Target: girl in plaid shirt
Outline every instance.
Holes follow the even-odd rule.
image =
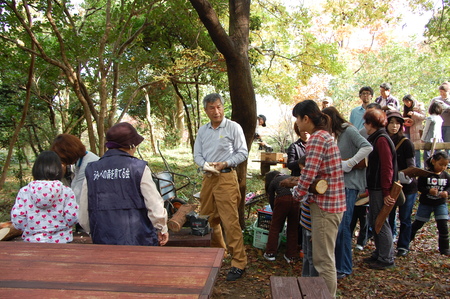
[[[330,133],[330,117],[321,112],[317,104],[311,100],[306,100],[297,104],[293,110],[293,116],[297,118],[296,122],[300,131],[306,131],[311,135],[306,146],[306,164],[296,185],[293,189],[294,200],[301,200],[305,198],[310,205],[312,230],[313,263],[320,276],[323,277],[332,296],[336,295],[337,281],[334,250],[339,225],[346,207],[345,190],[340,152]],[[324,179],[328,182],[328,190],[323,194],[308,194],[309,185],[317,178]]]

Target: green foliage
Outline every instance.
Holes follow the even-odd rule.
[[[337,45],[333,44],[320,42],[310,31],[313,17],[307,9],[298,6],[295,10],[289,10],[278,2],[270,3],[265,1],[264,5],[252,5],[252,19],[257,20],[260,25],[252,27],[250,38],[252,44],[249,54],[253,74],[256,93],[262,95],[270,95],[284,102],[290,102],[293,96],[295,88],[300,82],[305,83],[312,76],[316,74],[339,74],[343,69],[337,58]]]
[[[444,81],[448,80],[448,68],[446,67],[450,61],[448,57],[435,54],[427,47],[423,47],[418,49],[401,45],[390,44],[376,52],[375,51],[365,54],[360,54],[358,58],[358,63],[355,67],[357,71],[349,68],[346,72],[334,78],[330,91],[331,95],[335,100],[336,105],[342,112],[344,116],[348,117],[350,110],[360,104],[358,93],[359,89],[364,86],[371,86],[374,90],[374,100],[379,94],[379,85],[384,82],[388,82],[392,84],[392,94],[400,100],[407,94],[413,95],[413,97],[427,105],[432,98],[438,95],[437,87]]]

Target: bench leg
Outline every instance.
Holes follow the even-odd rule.
[[[266,163],[261,163],[260,169],[261,171],[261,175],[263,176],[270,171],[270,164]]]

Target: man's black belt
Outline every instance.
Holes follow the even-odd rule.
[[[228,173],[232,171],[234,169],[232,168],[225,168],[220,171],[222,173]]]

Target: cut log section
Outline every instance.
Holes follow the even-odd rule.
[[[315,179],[309,188],[309,192],[313,193],[314,194],[323,194],[327,191],[328,185],[327,181],[324,179]]]
[[[186,216],[189,212],[194,211],[197,207],[199,205],[188,204],[184,204],[180,206],[180,207],[170,220],[169,220],[167,224],[169,229],[174,232],[179,232],[187,220]]]
[[[12,239],[22,234],[22,231],[17,229],[13,226],[9,226],[11,227],[5,227],[0,229],[0,241],[7,241]]]

